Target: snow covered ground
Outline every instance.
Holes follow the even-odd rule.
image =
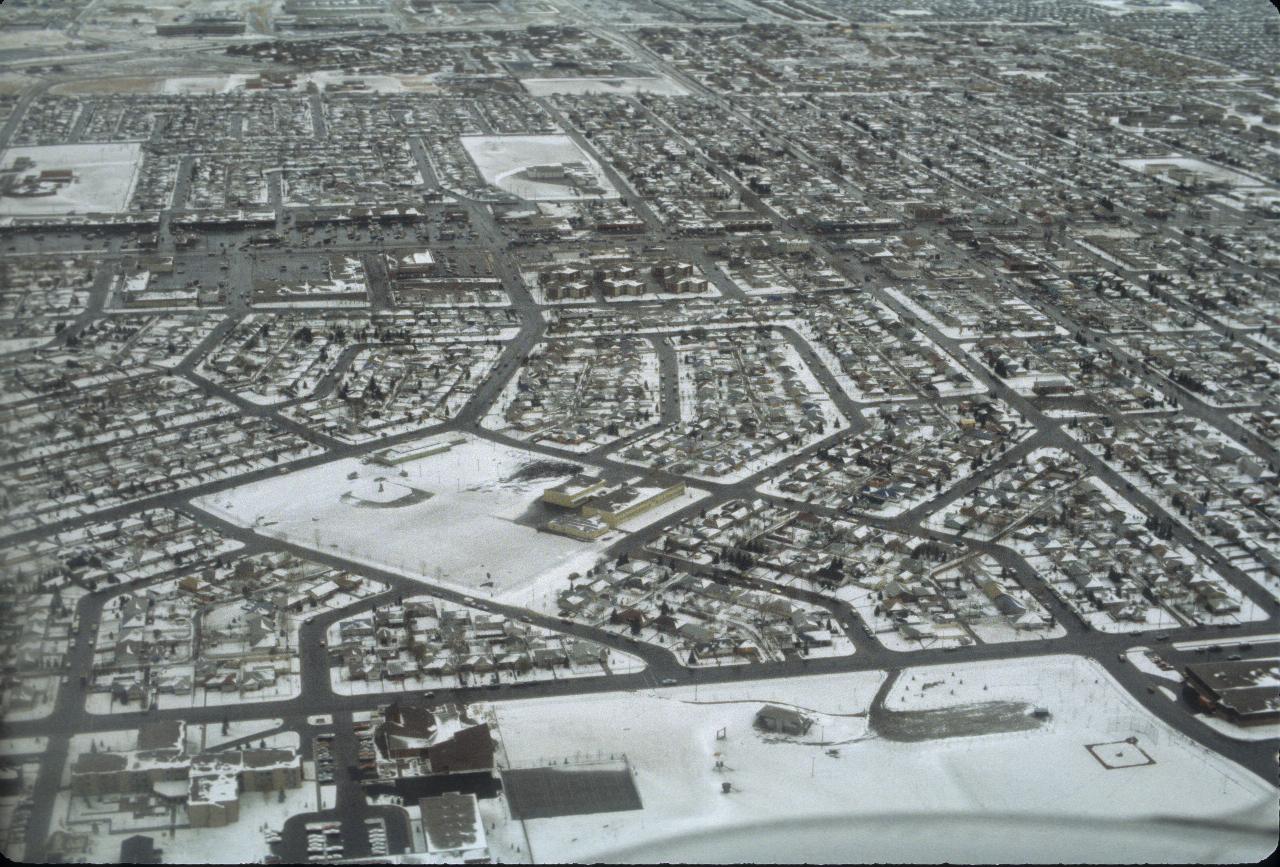
[[[1247,741],[1270,740],[1280,739],[1280,724],[1268,724],[1245,726],[1238,725],[1224,718],[1207,714],[1197,714],[1194,718],[1201,723],[1232,739]]]
[[[468,436],[467,442],[443,453],[406,462],[392,469],[348,458],[198,499],[196,505],[261,534],[467,592],[491,581],[494,599],[514,595],[526,600],[539,579],[549,574],[561,582],[571,569],[584,572],[621,533],[639,528],[631,523],[590,543],[535,530],[535,514],[542,491],[568,479],[580,466]],[[344,495],[365,478],[398,477],[403,484],[433,496],[411,499],[402,507],[369,508]],[[665,509],[656,509],[633,520],[641,526],[661,517]],[[679,508],[706,494],[698,491],[666,504]],[[536,478],[519,477],[520,470],[535,464],[540,468]]]
[[[1165,669],[1156,663],[1156,654],[1147,647],[1135,647],[1125,651],[1124,657],[1136,668],[1146,674],[1171,681],[1177,684],[1181,684],[1183,679],[1176,669]]]
[[[299,748],[301,739],[297,731],[277,732],[283,723],[281,718],[228,721],[225,735],[221,724],[192,725],[188,729],[188,736],[192,742],[192,748],[201,752],[214,749],[231,742],[249,738],[253,742],[245,746],[256,746],[264,740],[271,747],[288,747]]]
[[[866,715],[883,675],[873,672],[719,686],[494,704],[509,758],[519,764],[583,755],[626,753],[644,810],[527,821],[526,829],[534,860],[619,861],[916,861],[1256,861],[1274,849],[1276,788],[1152,718],[1095,663],[1079,657],[1053,656],[1038,659],[913,669],[896,683],[885,704],[889,710],[914,712],[991,702],[1016,702],[1049,710],[1047,721],[1024,717],[1019,731],[951,737],[904,742],[881,737]],[[751,727],[754,716],[764,702],[795,705],[814,722],[805,736],[764,735]],[[1103,763],[1108,747],[1143,763],[1109,769]]]
[[[560,201],[613,198],[618,195],[598,164],[566,135],[511,136],[461,136],[460,141],[486,182],[529,201]],[[583,163],[604,193],[589,193],[564,184],[540,181],[518,176],[521,172],[533,166],[545,166]]]
[[[1132,13],[1199,13],[1204,11],[1202,7],[1186,0],[1166,0],[1154,2],[1136,3],[1129,0],[1086,0],[1092,4],[1110,10],[1111,15],[1124,15]]]
[[[34,167],[20,171],[19,176],[67,168],[74,172],[75,180],[59,187],[53,195],[29,197],[0,197],[0,216],[12,216],[81,214],[94,212],[117,213],[125,210],[141,161],[141,144],[136,142],[17,147],[6,150],[0,157],[0,166],[11,167],[18,158],[24,157],[34,162]]]
[[[321,90],[340,88],[348,82],[355,84],[359,93],[358,86],[363,85],[367,92],[380,93],[399,93],[411,88],[406,88],[406,80],[396,76],[368,74],[352,75],[332,70],[318,70],[296,75],[290,89],[294,92],[306,92],[308,85],[314,84]],[[182,76],[165,79],[158,89],[164,94],[187,95],[226,94],[244,90],[249,81],[259,77],[256,75],[236,73],[224,75],[204,76]]]
[[[521,83],[530,94],[537,97],[559,94],[623,94],[646,93],[668,96],[685,96],[689,93],[682,87],[667,77],[655,76],[649,77],[569,78],[534,78],[522,79]]]
[[[7,757],[41,753],[45,751],[47,744],[47,737],[41,736],[23,737],[0,740],[0,756]]]
[[[0,339],[0,355],[24,351],[44,345],[53,339],[50,335],[43,336]]]
[[[261,482],[201,500],[198,505],[264,534],[467,590],[492,579],[498,592],[521,588],[531,576],[565,560],[585,546],[572,539],[539,532],[516,522],[535,502],[543,490],[573,475],[568,463],[562,472],[524,482],[510,478],[523,466],[543,458],[482,440],[471,440],[444,453],[408,462],[393,470],[347,459]],[[404,470],[404,484],[434,495],[401,508],[367,509],[343,495],[366,476],[389,476]]]

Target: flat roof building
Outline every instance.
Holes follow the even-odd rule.
[[[490,858],[482,820],[478,810],[478,801],[474,794],[451,793],[419,799],[423,832],[429,854],[449,861],[467,863],[488,863]]]
[[[542,497],[543,501],[565,508],[577,508],[592,497],[600,493],[605,489],[607,484],[604,479],[584,474],[578,474],[570,479],[558,485],[544,490]]]
[[[1280,719],[1280,661],[1261,659],[1192,664],[1185,667],[1184,693],[1193,703],[1210,712],[1217,713],[1240,725],[1255,725],[1272,723]]]

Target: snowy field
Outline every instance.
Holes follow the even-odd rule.
[[[468,436],[466,443],[440,454],[410,461],[391,469],[349,458],[195,500],[196,505],[261,534],[467,592],[491,582],[494,598],[518,595],[517,603],[527,601],[540,577],[563,581],[570,570],[584,572],[623,531],[614,531],[591,543],[535,530],[534,521],[543,515],[538,500],[543,490],[568,479],[580,466]],[[370,508],[348,493],[366,487],[365,480],[378,477],[397,478],[406,486],[432,494],[424,499],[410,497],[402,507]],[[633,520],[641,525],[657,519],[665,510],[657,509]],[[681,508],[694,500],[693,494],[668,503]],[[624,530],[638,529],[629,521]]]
[[[1021,722],[1000,733],[958,736],[942,722],[927,740],[897,741],[881,735],[867,713],[883,676],[875,672],[646,692],[494,704],[508,756],[516,765],[604,753],[625,753],[634,773],[644,810],[527,821],[526,828],[535,861],[660,861],[899,862],[976,861],[1222,862],[1263,859],[1274,847],[1276,788],[1161,723],[1118,687],[1098,664],[1080,657],[1054,656],[1037,659],[911,669],[891,689],[885,708],[930,719],[923,711],[1008,701]],[[751,724],[762,702],[795,705],[814,722],[805,736],[762,735]],[[1051,712],[1044,722],[1021,714],[1023,704]]]
[[[292,87],[287,89],[296,92],[306,92],[308,85],[314,84],[321,90],[340,88],[350,82],[358,90],[376,93],[398,93],[406,90],[405,81],[398,77],[385,75],[350,75],[336,71],[318,70],[295,76]],[[248,82],[259,76],[237,73],[224,75],[172,77],[164,80],[159,87],[160,92],[172,95],[196,95],[225,94],[244,90]]]
[[[1151,0],[1143,3],[1133,2],[1129,0],[1086,0],[1091,4],[1106,9],[1113,15],[1126,15],[1132,13],[1199,13],[1204,11],[1202,7],[1186,0]]]
[[[460,136],[460,141],[487,183],[529,201],[560,201],[617,198],[617,193],[598,164],[566,135],[496,136]],[[568,163],[581,163],[587,166],[595,181],[606,192],[602,193],[580,192],[565,184],[542,182],[519,177],[518,173],[532,166],[557,165]]]
[[[54,195],[30,197],[0,197],[0,216],[56,215],[94,213],[117,213],[125,210],[141,161],[141,144],[136,142],[17,147],[8,149],[0,157],[0,166],[11,167],[17,158],[26,157],[35,163],[34,167],[18,172],[20,176],[47,170],[70,169],[76,174],[74,182],[59,187]]]
[[[8,757],[43,753],[47,745],[47,737],[41,736],[33,736],[31,737],[23,737],[0,740],[0,757]]]
[[[667,96],[686,96],[689,92],[667,77],[655,76],[650,77],[570,78],[538,78],[522,79],[521,83],[531,95],[538,97],[560,94],[623,94],[646,93]]]
[[[1193,158],[1174,156],[1167,157],[1117,160],[1121,164],[1140,172],[1145,171],[1149,165],[1171,166],[1187,170],[1203,178],[1228,184],[1236,189],[1260,192],[1273,191],[1266,183],[1257,177]]]

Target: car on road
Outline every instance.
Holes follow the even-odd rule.
[[[1228,661],[1239,661],[1243,658],[1240,654],[1236,653],[1237,654],[1232,654],[1228,656]]]
[[[674,678],[667,677],[660,680],[660,684],[666,686],[676,685],[679,682]]]
[[[1156,641],[1166,641],[1169,639],[1169,635],[1166,633],[1160,633],[1155,636]]]

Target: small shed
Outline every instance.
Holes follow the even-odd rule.
[[[757,713],[755,719],[755,725],[764,731],[795,735],[804,735],[812,725],[812,720],[795,710],[770,704],[762,707]]]

